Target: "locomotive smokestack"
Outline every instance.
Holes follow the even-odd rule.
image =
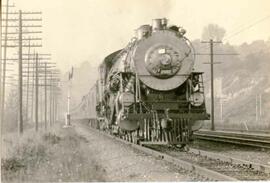
[[[162,19],[153,19],[152,22],[152,27],[153,31],[161,30],[162,28]]]

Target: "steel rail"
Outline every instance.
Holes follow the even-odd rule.
[[[265,134],[270,134],[270,130],[249,130],[239,129],[223,128],[218,127],[217,126],[216,131],[226,132],[230,131],[228,132],[237,133],[250,133]],[[202,129],[205,130],[210,130],[208,129]]]
[[[200,130],[197,132],[195,133],[206,134],[211,134],[222,135],[238,137],[246,138],[257,139],[261,139],[266,140],[264,139],[270,140],[270,136],[269,134],[261,133],[244,132],[227,131],[221,130],[209,131],[211,130]]]
[[[242,160],[237,158],[234,158],[216,153],[200,150],[199,149],[189,148],[189,152],[200,155],[209,157],[210,158],[223,161],[226,162],[228,162],[232,164],[239,165],[245,165],[245,166],[250,168],[251,169],[255,169],[253,170],[260,171],[266,173],[270,173],[270,166],[264,165],[259,163],[251,162],[246,160]]]
[[[223,135],[211,134],[199,133],[197,132],[193,134],[196,139],[208,140],[209,141],[223,142],[227,143],[243,145],[257,147],[263,148],[270,149],[270,140],[265,139],[256,139],[256,136],[255,139],[250,137],[238,137]]]

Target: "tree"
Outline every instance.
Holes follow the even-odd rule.
[[[214,24],[209,24],[208,26],[204,27],[202,34],[202,40],[206,40],[213,39],[215,41],[221,41],[224,37],[226,32],[224,28],[219,26],[220,25]]]

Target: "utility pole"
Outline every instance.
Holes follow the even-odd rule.
[[[56,122],[58,118],[58,93],[56,93],[55,96],[55,120],[54,121]]]
[[[223,120],[223,99],[221,96],[220,101],[220,119],[222,123]]]
[[[211,74],[211,130],[215,130],[214,117],[214,77],[213,62],[213,41],[214,40],[210,39],[210,58]]]
[[[23,88],[22,83],[23,79],[22,74],[22,13],[20,9],[19,14],[19,36],[18,34],[19,40],[19,53],[18,66],[19,76],[18,80],[19,98],[19,113],[18,120],[19,134],[22,134],[23,132],[23,109],[22,111],[23,105]]]
[[[1,98],[2,92],[1,93],[2,89],[1,87],[2,83],[1,80],[2,82],[2,38],[1,36],[0,53],[0,131],[1,135],[4,134],[2,133],[3,131],[2,132],[3,128],[3,124],[2,124],[3,122],[1,118],[2,118],[2,114],[1,113],[2,111],[1,106],[2,102]],[[2,35],[2,0],[0,2],[1,13],[0,11],[0,35]],[[1,149],[2,150],[2,135],[1,137],[0,145]],[[5,151],[3,151],[1,153],[1,155],[7,152]],[[3,158],[0,158],[0,163],[2,166],[2,161],[1,159]]]
[[[214,62],[214,58],[213,47],[214,43],[223,43],[220,41],[213,41],[213,39],[210,39],[210,41],[202,41],[202,43],[206,43],[210,44],[210,63],[206,63],[209,64],[210,64],[211,81],[211,130],[215,130],[214,113],[214,64],[217,64],[215,63]]]
[[[44,70],[45,74],[44,85],[44,101],[45,107],[44,105],[45,109],[45,115],[44,113],[45,117],[44,115],[45,130],[47,130],[47,64],[45,61]]]
[[[48,71],[51,75],[51,79],[54,79],[53,76],[55,77],[57,73],[53,70],[49,69],[52,68],[54,68],[56,63],[52,62],[46,62],[48,61],[42,62],[40,61],[43,60],[50,60],[50,57],[44,58],[45,57],[40,57],[40,55],[50,55],[48,54],[38,54],[38,60],[39,62],[34,65],[32,62],[29,68],[33,68],[35,67],[38,72],[36,72],[35,70],[36,75],[38,73],[38,86],[37,83],[32,86],[33,87],[39,88],[38,91],[40,91],[40,88],[38,87],[43,87],[44,85],[44,90],[42,88],[42,91],[44,91],[44,103],[43,102],[43,97],[41,93],[39,92],[37,93],[41,95],[38,96],[38,103],[40,104],[38,107],[38,114],[39,112],[38,119],[39,125],[38,125],[40,128],[40,122],[41,120],[43,124],[43,118],[44,120],[44,126],[46,130],[48,126],[48,86],[51,88],[50,84],[54,85],[53,84],[53,83],[48,82],[50,78],[48,78]],[[25,70],[27,71],[23,71],[23,73],[27,73],[27,75],[23,75],[23,77],[32,77],[32,79],[35,75],[29,76],[31,71]]]
[[[262,94],[260,94],[259,97],[259,110],[260,120],[262,117]]]
[[[26,99],[26,118],[27,122],[28,120],[29,114],[28,116],[29,108],[29,86],[30,70],[30,47],[31,49],[30,42],[30,38],[29,40],[28,54],[27,67],[27,79],[26,92],[26,96],[27,94]]]
[[[35,61],[36,59],[36,63],[35,65],[36,67],[35,72],[36,70],[35,77],[35,129],[37,133],[38,130],[38,97],[39,91],[38,93],[39,84],[38,77],[39,73],[38,68],[39,61],[38,60],[38,55],[36,52]]]
[[[258,119],[258,94],[256,94],[256,98],[255,102],[256,102],[255,108],[256,112],[255,111],[256,115],[256,119],[255,117],[257,123]]]
[[[31,88],[32,94],[31,109],[31,122],[34,122],[34,115],[33,117],[34,111],[34,96],[35,82],[34,81],[35,77],[34,79],[35,75],[35,68],[33,65],[32,70],[33,68],[32,73],[32,90]],[[32,60],[35,61],[35,60],[36,59]]]
[[[9,4],[9,0],[7,0],[5,16],[5,30],[4,34],[3,57],[3,74],[2,73],[2,54],[1,57],[1,61],[0,68],[1,66],[0,73],[0,90],[1,96],[0,94],[1,108],[0,114],[1,118],[1,124],[2,124],[4,120],[5,110],[5,86],[6,70],[6,66],[7,48],[7,44],[8,26],[9,26],[8,21],[9,9],[10,5]],[[2,35],[2,10],[1,12],[1,37]],[[2,52],[2,38],[1,40],[1,54]],[[3,76],[2,78],[2,74]],[[2,6],[1,7],[2,9]]]
[[[53,90],[52,85],[53,81],[52,80],[52,73],[50,73],[50,92],[49,107],[49,112],[50,116],[49,114],[50,120],[49,119],[50,127],[52,127],[52,98],[53,100],[52,96],[52,94],[53,96],[52,91],[53,93],[52,88]]]
[[[23,50],[22,52],[23,44],[23,36],[22,38],[23,33],[22,26],[23,28],[22,21],[22,12],[23,11],[19,10],[19,17],[18,22],[19,20],[19,24],[18,47],[19,48],[18,55],[18,74],[19,72],[18,81],[18,85],[19,103],[18,120],[19,134],[22,134],[23,132],[23,95]],[[30,44],[26,46],[28,46],[28,48],[32,46]],[[30,43],[30,38],[29,40],[29,44]],[[29,53],[28,54],[29,56]],[[29,73],[29,70],[28,71]]]
[[[6,33],[6,34],[17,35],[19,36],[16,38],[7,38],[6,41],[18,41],[17,44],[7,44],[6,42],[5,47],[19,48],[18,49],[18,58],[16,59],[9,59],[5,58],[5,61],[9,60],[13,60],[18,61],[18,108],[19,106],[18,115],[18,131],[20,135],[23,133],[23,126],[24,122],[23,113],[23,60],[25,60],[23,57],[23,47],[27,47],[30,49],[29,47],[41,47],[41,45],[39,44],[30,44],[30,39],[31,40],[39,40],[41,39],[33,38],[29,37],[28,39],[24,37],[22,36],[25,34],[40,33],[42,32],[33,31],[31,32],[27,30],[23,30],[23,28],[38,27],[42,26],[40,25],[27,25],[23,24],[24,22],[41,21],[41,19],[34,19],[22,17],[23,15],[40,14],[42,13],[40,12],[23,12],[20,10],[17,12],[13,12],[9,14],[18,15],[18,18],[8,19],[8,17],[5,18],[6,21],[9,21],[18,22],[18,25],[13,25],[10,27],[17,28],[18,28],[18,33],[15,31]],[[26,41],[27,39],[29,43],[28,45],[23,43],[23,41]],[[28,93],[29,91],[27,90],[27,106],[28,108]],[[3,104],[2,111],[4,108],[4,103],[2,100],[2,106]],[[5,88],[3,87],[3,94],[5,93]],[[28,117],[28,113],[27,108],[26,116],[27,117]],[[2,95],[4,100],[5,96]],[[3,77],[3,81],[6,80]],[[3,82],[4,87],[5,82]],[[3,118],[3,115],[0,116]],[[9,25],[5,25],[6,27]],[[29,57],[28,59],[28,63],[29,61]],[[4,110],[3,113],[1,114],[4,114]]]
[[[53,96],[52,105],[52,109],[53,113],[52,114],[53,124],[55,124],[55,91],[53,91]]]

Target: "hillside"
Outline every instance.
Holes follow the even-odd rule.
[[[270,114],[266,112],[270,105],[270,81],[269,79],[270,75],[269,71],[270,67],[270,40],[265,42],[265,41],[258,40],[248,44],[245,43],[239,46],[233,46],[228,44],[222,45],[215,45],[215,53],[236,53],[239,55],[215,56],[215,62],[222,62],[219,64],[215,65],[215,74],[214,72],[215,80],[215,108],[216,120],[224,125],[228,124],[236,123],[243,127],[242,123],[246,123],[248,128],[249,127],[257,126],[258,128],[262,128],[266,126],[270,128],[269,122]],[[207,102],[209,111],[210,98],[209,79],[210,81],[209,65],[201,64],[204,62],[209,62],[209,56],[198,57],[196,68],[205,71],[206,90]],[[221,100],[222,100],[223,120],[221,122]],[[210,52],[207,50],[199,50],[196,52]],[[257,122],[256,119],[256,101],[257,103]],[[198,45],[198,41],[194,43]]]

